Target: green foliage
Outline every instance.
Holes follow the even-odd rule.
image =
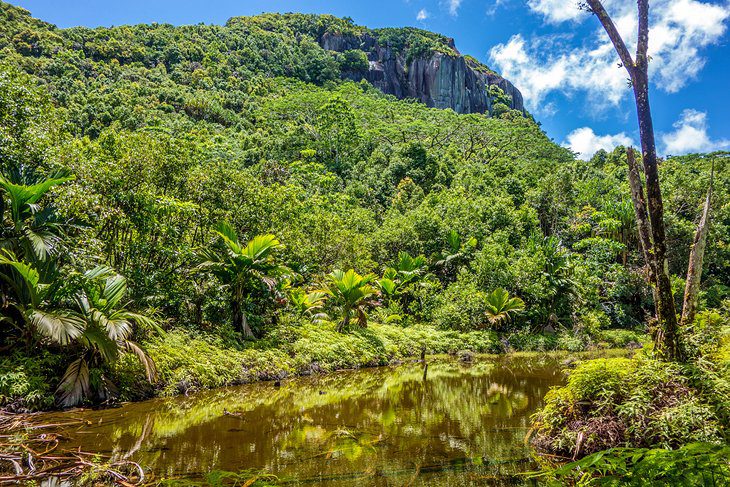
[[[49,371],[58,370],[60,355],[45,352],[39,355],[30,356],[17,352],[0,359],[0,407],[12,411],[18,412],[42,410],[51,407],[54,403],[54,396],[51,384],[57,381],[56,377],[49,376]]]
[[[216,226],[215,230],[222,245],[215,249],[202,251],[201,255],[203,262],[198,266],[198,270],[211,273],[220,281],[228,292],[232,310],[233,326],[239,329],[245,337],[250,338],[254,336],[247,320],[245,306],[252,294],[263,285],[270,292],[276,290],[278,279],[290,270],[276,261],[275,253],[284,247],[273,235],[258,235],[245,244],[241,243],[235,230],[228,223],[221,223]]]
[[[369,68],[369,64],[367,56],[362,50],[346,50],[341,55],[338,61],[341,70],[345,73],[349,73],[362,74],[367,72]]]
[[[490,86],[493,116],[463,115],[384,95],[366,82],[353,82],[366,68],[367,56],[360,43],[370,35],[411,60],[435,53],[456,55],[449,38],[417,29],[367,29],[329,15],[279,14],[231,18],[225,26],[160,24],[98,28],[59,29],[32,18],[27,11],[0,2],[0,244],[5,250],[0,267],[4,297],[0,331],[1,349],[48,350],[65,355],[61,370],[73,364],[67,379],[100,401],[112,395],[111,383],[123,384],[121,394],[144,395],[148,387],[131,385],[152,367],[133,343],[165,343],[149,319],[176,334],[204,336],[240,360],[249,360],[249,348],[296,342],[276,338],[302,330],[323,341],[320,360],[334,365],[342,352],[348,364],[382,363],[405,349],[428,342],[428,350],[579,349],[594,346],[623,346],[640,339],[653,308],[628,197],[624,149],[599,153],[587,163],[551,141],[533,120],[504,110],[512,102],[502,91]],[[710,349],[702,330],[718,327],[712,310],[725,300],[730,258],[727,153],[669,158],[660,165],[673,274],[681,277],[712,164],[716,167],[715,205],[701,306],[706,311],[687,340],[687,348]],[[372,339],[374,329],[353,329],[349,337],[334,335],[329,315],[343,328],[355,317],[363,325],[369,316],[388,330],[389,343]],[[487,317],[489,293],[504,288],[511,293],[490,304],[504,343],[476,330],[496,327]],[[722,386],[724,368],[700,370],[695,381]],[[199,377],[169,377],[166,384],[189,380],[207,388],[218,382],[201,372]],[[209,350],[234,375],[223,383],[246,379],[226,357]],[[320,47],[336,35],[344,52],[329,52]],[[274,348],[272,362],[290,363]],[[488,68],[468,58],[469,65],[487,74]],[[311,291],[326,285],[328,299]],[[332,277],[336,268],[355,270]],[[429,333],[449,346],[431,343]],[[194,369],[189,363],[168,370]],[[361,356],[348,351],[361,346]]]
[[[367,316],[366,309],[369,298],[378,291],[371,284],[375,279],[375,275],[369,274],[362,276],[352,269],[345,272],[337,269],[327,276],[327,282],[322,291],[327,295],[335,307],[339,310],[341,317],[337,330],[342,331],[348,328],[351,318],[355,317],[359,326],[363,328],[367,326]]]
[[[722,442],[727,425],[727,375],[716,374],[719,363],[703,361],[686,365],[663,362],[642,355],[632,359],[623,358],[599,359],[580,363],[570,372],[567,385],[550,391],[545,398],[546,404],[534,417],[537,433],[533,440],[541,450],[555,452],[567,457],[579,457],[612,447],[648,447],[676,448],[692,442]],[[714,383],[708,376],[714,371]]]
[[[509,320],[514,315],[525,309],[524,301],[517,297],[510,297],[508,292],[501,288],[497,288],[486,296],[486,311],[490,322],[494,325],[498,325]]]
[[[709,443],[689,443],[676,450],[637,448],[615,448],[595,453],[584,458],[535,475],[546,481],[548,485],[564,485],[568,482],[572,485],[585,486],[603,485],[607,486],[676,485],[726,485],[730,480],[730,446]]]
[[[478,353],[493,353],[500,349],[495,335],[487,332],[462,333],[439,330],[431,326],[421,325],[410,327],[374,324],[365,329],[358,328],[347,334],[339,333],[333,323],[312,324],[293,322],[282,325],[266,344],[243,349],[232,349],[219,338],[208,335],[193,336],[181,331],[169,332],[144,344],[157,367],[158,375],[156,386],[165,396],[198,390],[302,374],[387,364],[410,357],[419,356],[424,349],[431,354],[447,353],[468,350]],[[115,371],[116,376],[136,374],[137,365],[129,361],[119,364]]]

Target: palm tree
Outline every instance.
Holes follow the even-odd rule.
[[[5,309],[0,320],[15,328],[29,346],[44,339],[66,346],[82,335],[84,322],[73,309],[57,304],[56,295],[60,294],[64,281],[58,277],[50,282],[42,282],[38,269],[32,265],[18,259],[12,251],[5,249],[0,252],[0,279],[8,290],[4,300]]]
[[[62,225],[57,222],[51,207],[41,207],[39,203],[52,187],[74,179],[65,172],[58,172],[45,179],[28,181],[29,184],[14,181],[0,173],[0,187],[5,198],[0,194],[0,247],[11,251],[27,262],[45,261],[49,256],[57,252],[63,231]]]
[[[497,325],[509,321],[513,315],[523,311],[525,307],[523,300],[517,297],[510,297],[508,291],[502,288],[497,288],[488,295],[486,299],[486,312],[489,320],[492,325]]]
[[[6,315],[2,320],[9,322],[23,333],[29,340],[54,343],[66,347],[73,353],[75,346],[80,347],[80,354],[68,367],[57,390],[60,406],[67,407],[77,405],[91,394],[93,388],[105,399],[117,388],[102,375],[100,384],[92,384],[89,366],[113,363],[122,352],[133,353],[145,369],[147,379],[152,382],[156,375],[155,365],[140,346],[130,340],[134,323],[160,329],[150,318],[124,309],[121,301],[127,292],[126,280],[108,267],[98,267],[81,275],[79,281],[73,276],[66,280],[57,275],[53,281],[47,283],[41,282],[39,271],[32,265],[17,259],[13,253],[7,250],[0,254],[0,278],[6,282],[12,291],[9,301],[16,317]],[[74,302],[64,302],[62,295],[73,293]]]
[[[326,313],[322,312],[322,309],[327,297],[326,293],[322,291],[314,291],[307,293],[303,288],[293,288],[289,294],[289,300],[293,307],[298,311],[300,315],[306,315],[311,317],[316,322],[320,321],[327,318]]]
[[[477,246],[477,241],[475,237],[471,237],[467,239],[463,239],[456,230],[452,229],[447,236],[446,241],[448,248],[440,254],[434,265],[439,270],[444,280],[449,281],[454,279],[458,264],[464,260]]]
[[[224,222],[216,226],[215,231],[222,244],[219,248],[203,253],[204,262],[199,265],[198,269],[210,272],[229,290],[233,325],[247,338],[255,338],[248,322],[245,310],[245,306],[252,292],[263,284],[270,292],[276,288],[277,279],[288,272],[288,268],[278,263],[275,256],[276,252],[284,248],[274,235],[258,235],[244,245],[240,242],[236,231],[228,224]]]
[[[426,273],[428,264],[426,257],[422,255],[419,255],[413,258],[408,252],[399,252],[398,259],[394,268],[401,285],[405,285],[420,278]]]
[[[107,266],[99,266],[83,274],[81,280],[81,288],[75,297],[78,308],[78,316],[84,321],[83,332],[76,340],[82,347],[82,355],[69,365],[57,389],[59,404],[63,407],[77,405],[95,389],[101,399],[107,399],[110,393],[116,391],[116,387],[102,374],[100,384],[90,384],[89,366],[106,364],[115,362],[122,353],[130,353],[136,356],[145,371],[146,380],[153,382],[156,376],[156,367],[152,360],[139,345],[130,340],[133,330],[133,324],[142,325],[162,332],[154,320],[144,315],[127,310],[122,302],[127,290],[127,280]]]
[[[326,286],[323,290],[336,304],[340,311],[342,318],[337,328],[340,332],[348,327],[353,314],[357,317],[358,324],[362,327],[367,327],[367,316],[365,309],[368,303],[368,298],[377,292],[375,288],[371,284],[375,278],[374,274],[369,274],[362,276],[352,269],[345,272],[339,270],[335,270],[327,276],[328,281]]]
[[[415,257],[406,252],[400,252],[398,258],[393,267],[387,267],[384,272],[382,278],[377,280],[376,283],[382,295],[389,300],[399,296],[401,301],[405,301],[404,292],[409,284],[415,283],[427,275],[428,263],[426,257],[422,255]]]
[[[563,246],[561,240],[554,236],[532,235],[527,242],[527,249],[530,255],[541,256],[543,260],[542,274],[547,284],[541,299],[540,306],[532,309],[537,309],[540,315],[541,325],[549,324],[553,326],[570,320],[570,312],[574,299],[578,297],[578,291],[576,283],[572,278],[573,268],[570,252]]]

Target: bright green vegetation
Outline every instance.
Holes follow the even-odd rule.
[[[547,476],[559,483],[571,479],[581,485],[640,485],[644,482],[654,482],[663,485],[726,485],[730,480],[730,464],[728,460],[728,433],[730,429],[730,331],[727,326],[730,310],[725,308],[723,314],[713,311],[700,312],[691,329],[684,330],[684,342],[692,354],[684,363],[659,361],[644,352],[632,359],[616,358],[593,360],[581,363],[570,373],[567,385],[550,391],[546,396],[546,405],[534,417],[536,429],[533,441],[541,450],[555,452],[567,458],[586,457],[548,472]]]
[[[534,476],[546,481],[547,485],[561,486],[566,484],[582,486],[592,485],[617,486],[667,485],[718,486],[726,485],[730,477],[730,467],[727,460],[730,455],[730,446],[707,443],[690,443],[676,449],[614,448],[590,455],[578,461],[572,462],[552,471],[549,475],[541,474]]]
[[[653,308],[636,230],[623,147],[582,162],[547,138],[535,121],[509,109],[504,94],[494,91],[495,116],[464,115],[386,96],[368,84],[342,80],[343,73],[365,69],[362,52],[329,53],[316,42],[324,34],[357,34],[365,31],[348,20],[304,15],[271,15],[231,19],[225,27],[152,25],[58,30],[7,4],[0,4],[0,271],[2,295],[0,329],[0,404],[18,410],[148,397],[337,369],[386,364],[427,353],[492,352],[629,346],[644,342]],[[636,361],[581,365],[565,389],[551,393],[541,419],[545,445],[573,454],[579,439],[569,420],[588,422],[614,414],[626,434],[616,443],[599,444],[587,429],[580,442],[583,454],[609,446],[678,446],[691,441],[722,441],[727,422],[727,369],[721,351],[706,351],[685,365],[657,364],[644,354]],[[728,153],[671,157],[660,164],[674,288],[683,290],[689,248],[714,162],[715,180],[712,221],[702,280],[700,327],[709,319],[717,335],[727,322],[730,275],[730,177]],[[452,49],[444,37],[414,29],[380,29],[370,34],[413,57]],[[661,387],[678,390],[665,408],[650,401]],[[583,412],[575,407],[597,393],[602,399]],[[652,432],[637,437],[639,426]]]
[[[525,420],[504,445],[523,447],[527,411],[535,411],[533,445],[568,460],[588,456],[550,472],[557,482],[608,483],[635,478],[675,484],[724,482],[730,417],[730,154],[718,153],[672,157],[660,162],[671,282],[678,300],[684,288],[689,249],[714,166],[711,224],[702,275],[699,314],[681,328],[682,362],[658,361],[648,343],[654,307],[627,181],[626,150],[602,151],[586,162],[549,140],[534,120],[509,109],[509,98],[492,87],[493,115],[462,115],[387,96],[368,84],[345,79],[368,68],[364,51],[328,52],[318,44],[323,37],[368,34],[410,58],[454,52],[446,37],[416,29],[365,29],[348,19],[298,14],[233,18],[224,26],[149,25],[61,30],[36,20],[22,9],[0,4],[0,408],[23,411],[176,395],[224,386],[395,363],[426,354],[453,354],[468,362],[474,354],[646,346],[634,356],[582,362],[569,371],[566,386],[552,389],[563,377],[552,368],[530,393],[490,382],[484,363],[474,363],[475,386],[451,365],[431,370],[438,383],[429,383],[422,367],[409,369],[406,379],[391,380],[381,371],[370,371],[364,383],[333,379],[340,403],[356,401],[371,421],[380,411],[370,398],[394,394],[400,406],[427,392],[439,399],[438,424],[448,413],[477,443],[457,461],[482,466],[480,420],[494,413]],[[289,434],[292,446],[312,437],[356,461],[374,448],[369,433],[315,429],[304,419]],[[286,391],[266,396],[277,409],[296,404],[335,407],[325,387],[316,383],[289,405]],[[397,430],[394,408],[375,418],[388,432]],[[240,401],[219,390],[226,403],[216,402],[216,414]],[[413,424],[433,410],[408,409]],[[211,408],[182,409],[209,418]],[[157,427],[182,428],[157,418]]]

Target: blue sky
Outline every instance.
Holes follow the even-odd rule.
[[[174,24],[207,23],[221,24],[233,16],[275,11],[321,13],[352,17],[356,23],[370,27],[414,26],[438,32],[454,38],[458,49],[464,54],[471,54],[501,72],[523,91],[528,107],[552,139],[588,156],[598,148],[638,142],[633,102],[624,71],[616,67],[617,60],[595,18],[579,11],[572,0],[353,0],[347,2],[262,0],[130,0],[113,2],[85,0],[17,0],[12,2],[30,10],[34,16],[62,27],[116,25],[133,23],[166,22]],[[650,39],[652,88],[651,97],[659,150],[664,154],[730,149],[730,81],[730,36],[726,31],[730,20],[730,3],[726,0],[653,0]],[[605,0],[604,3],[629,43],[635,29],[634,2],[623,0]]]

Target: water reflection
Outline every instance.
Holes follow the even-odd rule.
[[[431,361],[426,372],[419,362],[399,366],[343,372],[321,377],[302,378],[282,383],[281,387],[266,383],[216,390],[185,397],[147,401],[109,410],[62,413],[53,416],[83,416],[87,425],[71,433],[67,445],[136,461],[152,471],[155,477],[200,478],[212,470],[254,470],[274,474],[282,483],[346,485],[422,485],[433,483],[456,485],[479,485],[521,481],[512,474],[532,468],[524,441],[531,416],[550,387],[561,383],[560,358],[548,356],[478,360],[469,365],[446,359]]]

